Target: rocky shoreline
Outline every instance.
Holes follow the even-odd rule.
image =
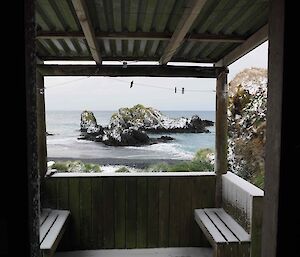
[[[109,125],[105,127],[98,124],[94,114],[90,111],[82,111],[80,127],[81,134],[78,139],[100,142],[110,146],[141,146],[154,144],[162,142],[168,142],[174,139],[166,134],[158,138],[150,138],[147,133],[165,134],[174,133],[209,133],[208,127],[214,125],[214,122],[207,120],[202,120],[199,116],[195,115],[191,118],[187,118],[183,117],[175,119],[165,116],[157,110],[139,104],[129,108],[122,108],[116,113],[112,115]]]

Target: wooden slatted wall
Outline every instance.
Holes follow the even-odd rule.
[[[109,249],[163,247],[198,246],[207,246],[208,242],[194,221],[193,214],[194,209],[208,207],[214,207],[215,175],[207,175],[203,176],[177,177],[99,177],[47,178],[46,183],[46,207],[64,209],[72,211],[69,225],[60,246],[61,250],[92,249]]]

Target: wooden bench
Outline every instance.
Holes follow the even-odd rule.
[[[261,238],[262,216],[262,204],[264,192],[260,189],[250,183],[230,172],[222,176],[222,208],[195,209],[195,219],[214,249],[214,257],[261,257]]]
[[[250,257],[250,235],[229,215],[222,208],[216,209],[211,208],[209,209],[199,209],[195,210],[195,219],[198,224],[210,242],[214,249],[214,256],[217,257]]]
[[[65,230],[67,221],[70,214],[70,212],[66,210],[59,210],[43,209],[40,218],[40,246],[41,252],[43,257],[48,257],[53,256]]]

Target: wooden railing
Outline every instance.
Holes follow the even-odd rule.
[[[262,230],[263,208],[263,201],[264,191],[253,185],[245,180],[230,172],[222,176],[222,196],[223,208],[250,234],[251,238],[251,242],[250,249],[251,257],[261,257],[261,238]]]
[[[69,227],[60,246],[62,250],[89,249],[139,248],[158,247],[195,246],[208,246],[208,242],[198,227],[193,218],[194,209],[214,207],[215,191],[215,173],[198,173],[198,175],[187,175],[183,173],[178,176],[129,176],[125,176],[61,177],[50,177],[45,180],[45,198],[44,207],[70,210],[71,214]]]

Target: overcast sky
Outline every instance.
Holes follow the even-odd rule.
[[[116,78],[108,77],[45,77],[45,98],[46,110],[89,110],[93,111],[100,110],[116,110],[122,107],[129,107],[138,104],[142,104],[146,106],[150,106],[160,110],[215,110],[215,91],[216,79],[187,78],[162,78],[140,77],[120,77]],[[268,44],[266,42],[249,53],[228,67],[229,69],[228,81],[234,78],[236,74],[246,68],[256,67],[267,68],[267,60]],[[130,81],[133,81],[133,87],[130,88]],[[184,94],[180,93],[183,86],[184,88]],[[175,95],[175,86],[178,92]]]

